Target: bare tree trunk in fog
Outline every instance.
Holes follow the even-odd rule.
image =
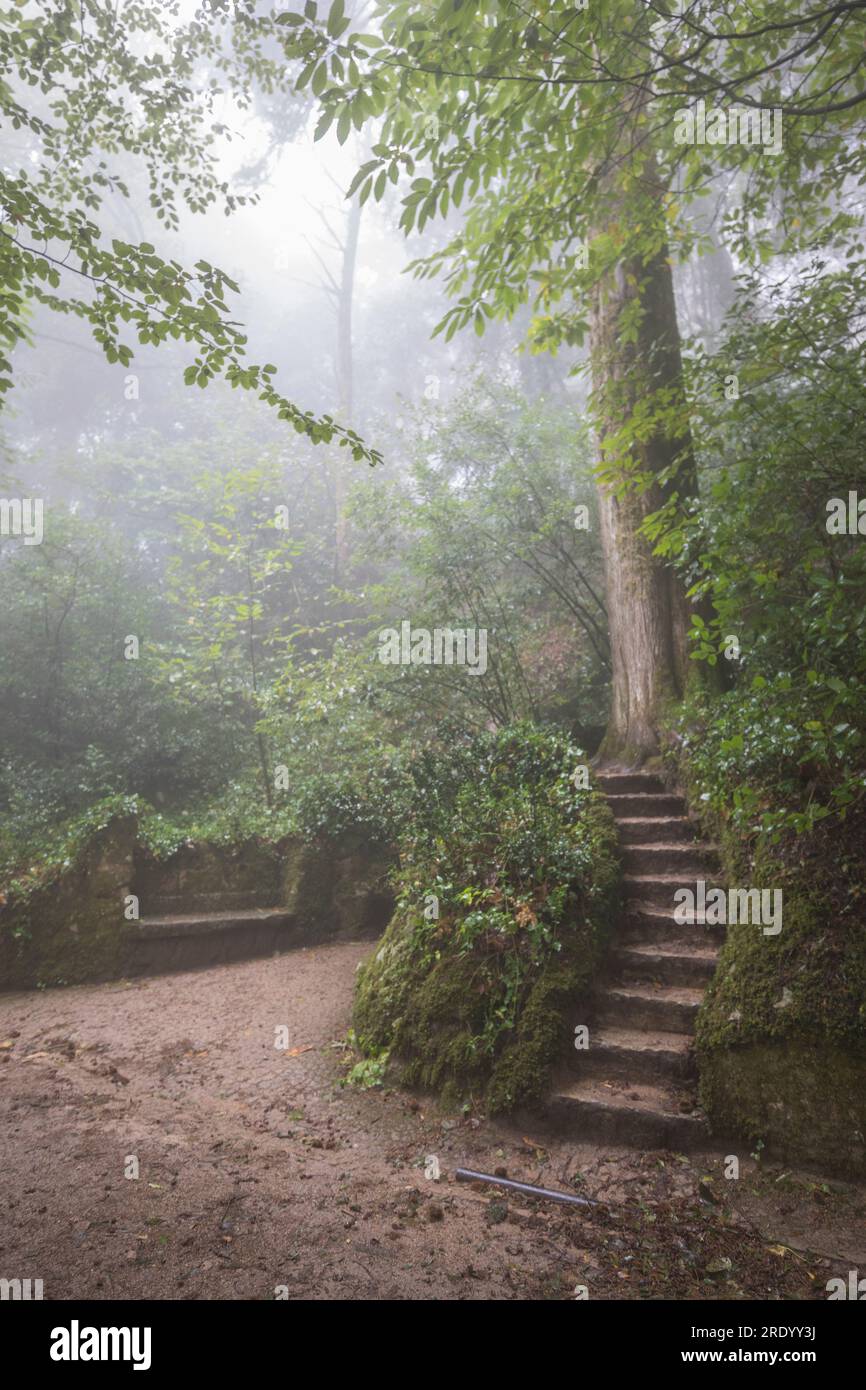
[[[347,425],[352,425],[353,397],[353,359],[352,320],[354,283],[362,208],[355,198],[350,205],[342,251],[342,263],[337,305],[337,359],[336,363],[338,418]],[[345,455],[343,450],[333,463],[333,483],[335,503],[335,582],[339,582],[348,567],[349,554],[345,507],[346,498]]]
[[[323,272],[322,286],[334,303],[336,315],[336,350],[335,363],[336,413],[340,423],[351,426],[354,403],[354,365],[352,331],[354,287],[362,209],[359,200],[353,199],[350,203],[343,236],[337,233],[328,217],[321,210],[318,214],[327,231],[329,244],[340,256],[339,279],[335,276],[314,245],[310,244]],[[332,450],[329,454],[326,469],[329,490],[334,509],[334,550],[333,583],[339,584],[347,569],[349,558],[348,535],[345,513],[346,497],[345,457],[343,450]],[[336,180],[332,178],[335,187],[341,189]]]
[[[735,267],[729,251],[720,238],[718,228],[727,206],[724,196],[696,198],[690,205],[689,218],[701,235],[709,238],[713,248],[692,255],[675,273],[675,284],[682,322],[686,331],[699,337],[706,351],[713,354],[719,348],[725,316],[732,306],[736,295]]]
[[[247,574],[247,600],[248,614],[247,627],[248,647],[254,711],[258,714],[258,669],[256,655],[256,636],[254,624],[254,614],[255,596],[250,551],[248,547],[246,568]],[[256,730],[256,741],[262,775],[265,798],[268,809],[272,808],[273,802],[271,784],[270,764],[265,739],[260,730]]]

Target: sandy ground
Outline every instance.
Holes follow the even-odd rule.
[[[825,1298],[828,1277],[866,1266],[866,1191],[806,1174],[760,1168],[743,1152],[739,1181],[725,1180],[722,1156],[624,1152],[577,1144],[529,1122],[515,1127],[440,1109],[406,1092],[342,1088],[354,973],[371,943],[323,946],[267,959],[142,981],[0,996],[0,1278],[42,1278],[46,1299],[573,1299],[582,1287],[590,1298]],[[589,1211],[513,1199],[452,1180],[461,1165],[597,1197],[604,1205]],[[425,1177],[427,1155],[438,1158],[440,1181]],[[275,1047],[280,1027],[288,1029],[288,1048]]]

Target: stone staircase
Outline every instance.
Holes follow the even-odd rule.
[[[718,881],[717,860],[713,847],[696,840],[681,797],[668,793],[659,779],[651,774],[609,770],[599,774],[596,781],[606,794],[618,826],[623,858],[625,897],[622,920],[613,938],[607,978],[597,991],[591,1016],[573,1021],[589,1026],[588,1050],[575,1050],[552,1098],[552,1111],[575,1138],[654,1148],[688,1149],[709,1142],[708,1126],[696,1102],[696,1078],[692,1048],[695,1019],[705,988],[713,973],[724,928],[709,926],[696,916],[682,926],[674,920],[675,890],[695,886],[695,880]]]

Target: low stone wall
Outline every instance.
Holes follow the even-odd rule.
[[[326,941],[374,937],[383,931],[395,906],[387,881],[394,853],[356,833],[312,843],[291,836],[273,845],[256,839],[233,846],[202,844],[185,846],[161,861],[137,844],[136,817],[116,818],[91,838],[72,864],[24,900],[0,908],[0,989],[70,984],[210,965]],[[133,895],[138,901],[138,917],[127,917]]]
[[[139,899],[140,917],[147,918],[164,915],[226,910],[233,907],[271,907],[282,903],[283,861],[288,841],[272,844],[255,837],[235,844],[198,843],[183,845],[171,856],[161,860],[139,845],[135,853],[134,891]]]
[[[394,897],[388,885],[388,874],[396,860],[396,853],[387,847],[370,843],[360,834],[348,832],[340,837],[311,844],[298,840],[284,841],[281,846],[282,869],[281,904],[299,921],[305,923],[305,932],[311,940],[348,940],[381,935],[387,925],[395,906]]]
[[[819,841],[824,833],[839,841],[844,829],[812,831],[784,855],[780,846],[757,847],[705,807],[688,758],[674,745],[668,751],[664,772],[670,785],[679,784],[706,834],[718,843],[727,884],[784,891],[784,924],[778,936],[766,936],[753,926],[729,924],[715,973],[697,1017],[696,1044],[700,1099],[715,1134],[734,1146],[739,1142],[785,1162],[813,1165],[821,1171],[861,1179],[866,1175],[866,940],[861,911],[843,912],[835,896],[835,852]],[[862,828],[847,833],[862,843]]]
[[[34,889],[26,899],[0,907],[0,988],[13,989],[115,978],[122,975],[126,957],[126,938],[129,925],[124,919],[124,901],[132,891],[137,824],[135,816],[118,817],[92,836],[75,860],[52,880]]]
[[[844,1176],[863,1177],[866,1173],[866,1056],[855,1057],[819,1038],[811,1042],[764,1043],[721,1050],[701,1059],[701,1096],[718,1132],[738,1135],[768,1154],[787,1163],[803,1163]]]

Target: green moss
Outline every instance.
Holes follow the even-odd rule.
[[[531,989],[515,1030],[516,1036],[495,1061],[487,1093],[488,1107],[492,1113],[503,1112],[540,1100],[543,1096],[552,1065],[563,1049],[563,1040],[569,1038],[571,1020],[577,1016],[581,999],[587,996],[600,959],[602,947],[607,934],[608,919],[594,923],[586,918],[565,937],[562,956],[546,965]]]
[[[355,939],[381,927],[392,909],[394,900],[387,881],[395,859],[395,851],[359,832],[344,832],[336,836],[320,836],[312,843],[294,836],[281,841],[278,848],[282,866],[280,900],[287,910],[329,939]]]
[[[553,1063],[569,1043],[573,1018],[595,975],[619,901],[621,880],[615,824],[606,803],[592,795],[582,807],[579,830],[588,847],[588,870],[582,882],[569,884],[556,941],[535,963],[511,955],[514,973],[505,961],[506,952],[481,937],[469,949],[461,948],[457,930],[438,940],[434,950],[424,949],[428,938],[418,932],[417,914],[403,905],[394,915],[378,947],[359,972],[354,1011],[354,1027],[360,1047],[371,1053],[387,1048],[401,1083],[438,1092],[446,1103],[484,1099],[491,1112],[502,1112],[539,1100],[544,1095]],[[501,1029],[491,1028],[491,1019],[507,1012],[509,1023]]]
[[[791,832],[775,838],[734,828],[733,806],[715,789],[710,797],[706,776],[682,744],[671,744],[666,755],[667,775],[681,786],[705,833],[720,846],[723,876],[730,886],[782,890],[782,931],[776,936],[765,936],[758,925],[729,925],[716,971],[699,1011],[695,1035],[702,1102],[717,1132],[760,1140],[787,1158],[832,1163],[841,1170],[860,1172],[863,1160],[864,1096],[866,1092],[866,943],[862,883],[863,813],[854,809],[844,821],[821,822],[797,836]],[[758,805],[772,802],[775,793],[757,780],[749,789]],[[703,764],[712,730],[693,731],[692,744],[700,741]]]
[[[257,836],[237,843],[186,843],[161,857],[141,842],[137,816],[112,813],[110,805],[79,830],[64,862],[53,864],[0,908],[0,988],[26,988],[119,978],[136,966],[137,925],[125,918],[125,898],[132,893],[138,898],[141,918],[175,910],[185,902],[191,910],[208,910],[214,895],[261,894],[262,904],[281,905],[296,918],[306,943],[371,935],[386,921],[394,903],[386,882],[392,855],[378,843],[368,844],[363,834],[322,837],[314,844],[292,837],[273,845]]]
[[[470,1090],[482,1077],[477,1038],[483,1027],[483,964],[471,954],[457,954],[423,963],[414,947],[414,922],[410,914],[399,910],[387,929],[377,953],[366,962],[359,974],[353,1022],[360,1046],[367,1052],[388,1047],[403,1083],[441,1092],[455,1083]]]
[[[812,1036],[782,1043],[761,1043],[733,1048],[719,1048],[703,1058],[701,1074],[702,1101],[720,1134],[744,1136],[750,1143],[761,1142],[784,1161],[812,1162],[825,1170],[861,1176],[866,1170],[866,1054],[852,1054],[829,1044],[823,1036]]]
[[[866,944],[861,926],[832,920],[819,897],[804,885],[757,871],[749,882],[757,886],[783,882],[783,929],[777,937],[764,937],[759,928],[747,924],[729,927],[715,976],[699,1014],[696,1041],[701,1052],[751,1042],[780,1041],[812,1034],[834,1045],[859,1047],[864,1044],[864,1001],[866,997]]]
[[[0,985],[6,988],[78,983],[86,980],[111,978],[123,973],[128,926],[124,916],[124,898],[131,890],[136,824],[135,816],[119,814],[91,832],[89,839],[80,839],[70,862],[0,910]]]

